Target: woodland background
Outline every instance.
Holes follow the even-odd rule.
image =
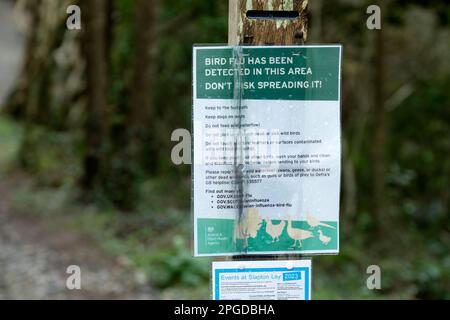
[[[6,187],[12,189],[11,209],[17,214],[26,211],[42,220],[64,216],[74,222],[73,227],[108,252],[143,272],[145,285],[153,287],[162,298],[209,298],[210,259],[191,259],[190,166],[175,166],[170,159],[172,130],[191,127],[191,59],[193,43],[227,43],[228,1],[192,0],[20,0],[15,3],[15,23],[22,33],[24,50],[19,71],[4,100],[0,102],[0,178],[4,181],[22,181]],[[338,0],[334,1],[310,0],[309,43],[342,43],[344,47],[343,76],[343,160],[341,224],[341,253],[337,256],[315,257],[314,262],[314,299],[382,298],[423,299],[450,298],[450,19],[450,6],[446,0],[382,1],[383,31],[371,31],[366,28],[366,8],[377,1]],[[382,267],[382,291],[369,291],[366,287],[366,268],[373,263]],[[69,4],[79,4],[82,10],[82,31],[69,31],[65,26]],[[0,55],[8,56],[7,48],[0,48]]]

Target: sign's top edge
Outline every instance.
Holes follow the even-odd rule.
[[[236,46],[232,46],[224,44],[194,44],[193,46],[194,50],[197,49],[227,49],[237,47],[253,49],[257,49],[278,48],[300,48],[298,47],[307,48],[341,48],[344,46],[341,44],[321,44],[299,45],[274,45],[258,46],[244,45]]]
[[[213,261],[212,264],[213,266],[228,265],[237,264],[243,267],[246,267],[247,265],[252,266],[254,265],[260,267],[265,267],[265,265],[270,264],[277,264],[281,265],[284,264],[291,264],[295,266],[302,266],[310,264],[311,266],[312,262],[312,258],[308,258],[289,260],[283,259],[285,260],[276,260],[274,256],[274,258],[270,260],[250,260],[228,261]]]

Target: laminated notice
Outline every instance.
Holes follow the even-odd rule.
[[[341,45],[321,45],[317,46],[261,46],[256,47],[196,46],[193,50],[193,191],[194,255],[201,256],[256,254],[335,254],[339,252],[339,209],[341,162],[341,124],[340,119]]]
[[[222,262],[213,262],[212,286],[213,300],[311,300],[311,260],[298,260],[296,261],[244,261]]]

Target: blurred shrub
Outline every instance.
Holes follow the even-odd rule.
[[[191,250],[184,240],[181,236],[176,236],[173,240],[172,246],[156,254],[153,258],[155,267],[151,271],[151,279],[153,279],[156,285],[162,288],[165,288],[178,285],[191,287],[202,286],[209,281],[210,267],[210,260],[206,259],[192,259],[192,255]]]

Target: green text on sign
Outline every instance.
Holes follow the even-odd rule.
[[[272,100],[278,100],[339,101],[339,93],[341,46],[297,46],[295,47],[242,47],[241,55],[232,47],[194,47],[196,85],[194,94],[197,99],[235,99],[237,93],[242,94],[242,99]]]

